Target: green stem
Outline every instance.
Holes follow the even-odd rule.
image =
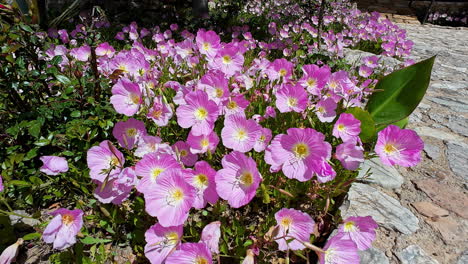
[[[14,215],[22,218],[35,219],[37,219],[29,216],[18,214],[14,212],[10,212],[6,211],[0,209],[0,213],[8,216],[9,215]]]

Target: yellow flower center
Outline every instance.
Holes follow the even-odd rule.
[[[155,118],[156,119],[160,118],[162,115],[162,110],[156,110],[158,111],[153,111],[151,114],[151,116]]]
[[[208,146],[209,145],[209,141],[206,139],[202,139],[200,142],[200,146],[203,148]]]
[[[208,186],[208,177],[204,174],[199,174],[195,176],[194,181],[195,179],[195,184],[198,186],[203,187]]]
[[[295,107],[297,104],[297,99],[293,97],[289,97],[287,103],[288,106],[291,107]]]
[[[135,128],[130,128],[126,130],[126,135],[129,137],[135,137],[137,134],[137,129]]]
[[[180,151],[180,156],[183,157],[187,156],[188,154],[187,150],[184,149]]]
[[[334,89],[338,87],[338,83],[336,81],[332,81],[329,85],[330,88]]]
[[[233,61],[232,60],[231,56],[227,55],[224,55],[223,58],[223,63],[225,64],[229,64]]]
[[[265,135],[261,135],[259,139],[260,142],[264,142],[266,140],[266,136]]]
[[[316,82],[316,80],[312,78],[309,78],[306,83],[308,83],[306,84],[310,87],[315,86]]]
[[[171,244],[175,244],[177,243],[179,239],[179,235],[175,232],[168,232],[170,233],[166,233],[165,236],[169,243]]]
[[[236,135],[235,133],[235,137],[238,141],[242,141],[246,139],[247,137],[247,132],[243,129],[238,129]]]
[[[68,226],[72,224],[74,220],[74,216],[70,214],[66,214],[62,216],[62,223]]]
[[[151,172],[152,179],[155,180],[156,180],[157,177],[163,172],[164,172],[165,169],[161,168],[154,168]]]
[[[279,71],[279,75],[282,77],[286,76],[287,72],[287,70],[283,68],[284,69],[280,69]]]
[[[174,201],[178,202],[182,200],[184,198],[184,194],[182,190],[179,188],[178,188],[174,190],[173,191],[171,195]]]
[[[195,260],[195,263],[193,264],[207,264],[209,263],[207,259],[206,258],[201,256],[197,256]]]
[[[123,71],[124,72],[128,72],[126,65],[122,64],[121,63],[118,67],[118,69]]]
[[[194,113],[196,119],[200,120],[204,120],[207,116],[208,115],[208,111],[203,107],[199,107]]]
[[[227,108],[231,110],[237,108],[237,103],[235,101],[231,101],[227,104]]]
[[[112,166],[116,166],[120,164],[120,163],[119,159],[115,156],[112,156],[110,162]]]
[[[136,94],[132,93],[130,94],[130,98],[132,102],[132,103],[137,104],[141,103],[140,102],[140,97]]]
[[[355,231],[356,228],[355,223],[354,221],[348,221],[350,222],[346,222],[344,225],[344,231],[346,232],[350,232]]]
[[[287,216],[281,219],[281,223],[280,224],[284,227],[282,228],[288,229],[289,229],[289,228],[293,221],[292,220],[289,216]]]
[[[322,107],[318,107],[317,111],[321,113],[324,113],[325,111],[326,110]]]
[[[340,131],[344,131],[345,130],[345,126],[342,124],[338,124],[337,129]]]
[[[216,88],[215,91],[216,93],[216,97],[221,98],[224,94],[224,93],[223,89],[219,88]]]
[[[384,149],[383,149],[385,153],[389,154],[393,154],[393,153],[398,151],[398,150],[393,144],[389,143],[387,143],[386,145],[385,143]]]
[[[204,43],[203,44],[203,50],[208,51],[209,50],[211,46],[210,43],[206,42]]]
[[[248,187],[252,185],[253,183],[253,176],[251,172],[247,171],[243,173],[240,178],[240,182],[245,186]]]
[[[309,154],[309,149],[307,145],[303,143],[298,143],[293,146],[293,151],[296,156],[296,157],[300,158],[304,158],[308,156]]]

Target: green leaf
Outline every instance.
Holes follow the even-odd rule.
[[[76,118],[81,116],[81,112],[78,110],[73,111],[70,115],[72,117]]]
[[[41,123],[37,120],[33,120],[35,121],[31,121],[29,126],[28,129],[29,134],[34,137],[39,137],[41,128]]]
[[[435,56],[410,66],[394,72],[380,79],[375,88],[376,91],[372,94],[366,106],[366,108],[377,125],[394,123],[407,117],[412,113],[424,96],[429,85],[431,73],[435,58]]]
[[[69,78],[67,76],[63,75],[57,75],[55,76],[58,81],[66,85],[70,84],[71,82]]]
[[[397,126],[403,129],[407,126],[409,119],[408,117],[407,117],[403,119],[394,123],[392,123],[392,124]],[[385,124],[377,126],[377,132],[378,132],[386,128],[389,124]]]
[[[349,113],[353,115],[356,119],[360,120],[361,124],[361,132],[359,135],[362,141],[366,143],[372,141],[375,136],[376,132],[375,123],[370,114],[366,111],[358,107],[355,107],[347,109],[346,113]]]
[[[103,243],[107,243],[113,241],[110,239],[105,239],[95,238],[87,236],[88,237],[86,237],[82,239],[81,240],[82,243],[88,245]]]
[[[41,237],[41,234],[36,232],[37,233],[30,233],[24,236],[23,235],[23,240],[32,240],[37,239]]]
[[[25,31],[30,32],[28,33],[32,33],[34,32],[32,28],[28,25],[24,24],[20,24],[20,27]]]
[[[31,184],[29,182],[17,180],[12,180],[8,182],[9,184],[17,186],[30,186]]]

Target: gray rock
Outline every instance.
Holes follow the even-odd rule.
[[[399,258],[402,264],[439,264],[438,262],[429,256],[417,245],[411,245],[406,248],[397,254],[398,258]]]
[[[445,106],[456,112],[468,112],[468,99],[457,97],[428,97],[428,99],[435,103]]]
[[[386,256],[381,250],[374,248],[370,248],[364,251],[359,251],[360,260],[360,264],[389,264],[389,260]]]
[[[452,131],[465,136],[468,136],[468,118],[462,117],[464,116],[454,115],[450,115],[448,121],[448,127],[452,129]]]
[[[426,136],[431,137],[450,142],[462,142],[466,141],[465,137],[463,137],[459,135],[454,133],[448,132],[438,129],[427,127],[417,127],[413,129],[421,136]]]
[[[459,144],[449,143],[447,144],[448,150],[447,148],[449,165],[451,169],[456,175],[460,177],[466,181],[468,181],[468,146],[463,144]]]
[[[39,220],[32,218],[27,218],[14,215],[9,215],[10,220],[12,225],[25,225],[31,227],[33,227],[41,223]],[[26,216],[31,217],[26,211],[22,210],[14,210],[13,212],[17,214]]]
[[[405,234],[411,234],[419,229],[419,219],[410,211],[401,205],[400,202],[393,198],[368,185],[359,183],[353,183],[349,191],[347,199],[340,208],[342,217],[345,218],[352,216],[366,216],[370,215],[380,226],[391,230],[395,230]]]
[[[468,251],[465,251],[459,258],[457,262],[457,264],[468,264]]]
[[[390,189],[396,189],[400,188],[404,181],[404,179],[396,169],[396,168],[390,166],[386,166],[381,163],[379,158],[374,158],[370,160],[366,160],[361,166],[361,170],[359,172],[358,178],[363,178],[368,170],[372,173],[370,177],[365,177],[364,181],[377,184],[385,188]]]
[[[434,160],[438,159],[441,155],[441,151],[439,147],[428,143],[425,143],[424,146],[424,152],[428,155],[430,159]]]

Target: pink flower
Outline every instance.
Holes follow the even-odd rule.
[[[265,161],[269,164],[275,166],[281,165],[283,173],[286,177],[296,179],[300,181],[306,181],[312,178],[315,173],[319,174],[320,172],[316,165],[331,157],[331,146],[328,142],[324,141],[325,137],[322,133],[316,131],[310,128],[300,129],[302,128],[291,128],[287,130],[287,135],[281,134],[275,137],[266,151],[271,152],[269,155],[270,159],[267,159],[265,154]]]
[[[156,185],[157,179],[167,173],[172,169],[182,169],[180,164],[177,162],[173,156],[166,154],[149,153],[144,156],[141,160],[136,163],[135,170],[137,176],[142,177],[140,181],[137,186],[138,191],[145,194],[157,188]]]
[[[19,248],[23,243],[23,239],[20,238],[13,244],[9,246],[4,250],[0,256],[0,263],[3,264],[9,264],[15,261],[15,259],[18,253]]]
[[[244,115],[238,114],[234,114],[226,117],[223,128],[221,134],[224,146],[231,149],[242,152],[248,152],[255,146],[256,140],[260,137],[261,133],[261,126],[257,124],[254,120],[247,120]]]
[[[340,161],[344,168],[348,170],[356,170],[363,161],[364,163],[364,158],[363,151],[362,147],[358,146],[356,146],[356,144],[352,142],[346,142],[341,144],[336,147],[336,155],[335,153],[336,158]]]
[[[111,141],[105,140],[98,145],[100,146],[95,146],[89,149],[87,153],[87,164],[90,170],[91,179],[103,182],[107,179],[111,179],[118,175],[121,171],[123,167],[125,161],[124,157],[120,151],[112,145]]]
[[[153,188],[152,190],[145,193],[145,210],[152,216],[157,217],[160,224],[165,227],[181,225],[185,222],[188,216],[190,208],[192,207],[196,194],[196,190],[185,181],[182,170],[170,170],[156,179],[157,188]]]
[[[214,204],[218,201],[219,197],[216,191],[216,186],[215,179],[216,171],[205,161],[198,161],[195,165],[193,173],[186,173],[185,176],[186,181],[196,189],[196,195],[193,207],[199,209],[204,208],[208,201],[210,204]]]
[[[165,263],[168,264],[192,264],[197,263],[208,264],[212,264],[212,256],[206,244],[202,243],[183,243],[180,247],[180,249],[169,255]]]
[[[270,117],[274,118],[276,117],[276,113],[275,109],[271,106],[267,106],[266,108],[264,117],[266,118]]]
[[[421,152],[424,147],[424,143],[423,142],[416,132],[408,129],[401,129],[397,126],[393,125],[389,125],[383,130],[379,132],[377,142],[374,150],[379,156],[383,164],[390,166],[392,166],[396,164],[401,166],[408,167],[413,166],[419,163],[421,159]]]
[[[63,172],[67,172],[69,168],[68,165],[67,161],[65,158],[56,156],[44,156],[40,157],[40,159],[43,163],[43,165],[40,169],[40,171],[48,175],[57,175]]]
[[[207,225],[203,228],[200,242],[204,242],[208,247],[212,253],[219,254],[219,242],[221,235],[221,229],[220,231],[221,222],[219,221],[215,221]]]
[[[164,227],[158,223],[149,228],[145,233],[145,237],[146,243],[144,251],[145,255],[152,264],[163,264],[168,255],[176,249],[183,236],[183,225]]]
[[[373,73],[373,69],[372,68],[365,65],[363,65],[359,67],[359,75],[362,77],[366,78],[370,76]]]
[[[91,54],[91,48],[87,45],[77,48],[71,49],[70,54],[73,58],[74,57],[76,60],[84,62],[88,61],[89,57]]]
[[[302,68],[304,74],[302,78],[297,82],[302,86],[306,88],[308,92],[312,94],[317,96],[321,95],[322,91],[328,80],[331,74],[331,70],[327,65],[320,67],[316,65],[304,65]]]
[[[234,208],[238,208],[247,204],[252,200],[256,193],[256,191],[262,179],[255,162],[251,157],[248,157],[238,151],[234,151],[223,157],[222,162],[223,169],[218,171],[215,178],[217,192],[221,198],[227,200],[230,206]]]
[[[336,115],[336,112],[335,112],[337,105],[333,99],[329,98],[325,99],[323,99],[319,101],[316,105],[316,114],[320,121],[323,122],[331,122],[335,119]]]
[[[0,191],[1,193],[4,189],[3,180],[1,174],[0,176]]]
[[[84,212],[78,209],[74,210],[69,210],[64,208],[60,208],[51,213],[54,217],[47,226],[42,235],[43,240],[47,243],[53,243],[53,249],[63,250],[71,246],[76,243],[76,235],[80,230],[83,224],[82,216]]]
[[[187,140],[187,142],[190,147],[190,151],[195,154],[204,153],[205,153],[210,150],[210,153],[214,153],[219,142],[219,138],[216,133],[217,132],[212,131],[209,135],[194,136],[192,133],[189,133]]]
[[[110,100],[115,109],[118,113],[123,114],[127,116],[132,116],[137,113],[139,109],[142,102],[142,93],[140,87],[137,83],[134,83],[129,80],[125,78],[120,78],[117,82],[112,88],[112,94]]]
[[[359,250],[365,250],[371,247],[374,240],[375,240],[376,236],[375,230],[379,227],[370,215],[365,217],[350,217],[344,220],[344,224],[340,225],[339,230],[337,235],[343,240],[350,240],[354,242]]]
[[[171,147],[166,143],[162,143],[162,139],[156,136],[142,136],[138,143],[138,146],[134,153],[134,155],[141,158],[142,157],[149,153],[157,153],[158,155],[163,154],[167,154],[175,156],[175,154]]]
[[[98,182],[98,184],[94,192],[94,196],[102,203],[111,203],[119,205],[125,200],[129,197],[130,193],[137,182],[137,178],[135,172],[133,168],[124,168],[120,174],[115,178],[103,183]]]
[[[360,259],[358,254],[358,250],[355,243],[350,240],[341,240],[339,236],[335,236],[328,240],[326,246],[324,247],[325,253],[320,254],[319,259],[321,264],[341,264],[345,263],[350,264],[360,264]]]
[[[146,136],[147,132],[144,122],[131,118],[126,121],[120,121],[116,123],[113,129],[113,135],[118,141],[120,146],[127,149],[133,149],[138,143],[138,142],[142,136]]]
[[[309,215],[298,210],[292,209],[283,208],[275,214],[275,218],[279,227],[279,232],[275,240],[278,244],[280,250],[285,251],[289,249],[294,250],[301,250],[306,247],[300,242],[310,242],[310,235],[314,230],[315,223]],[[292,240],[290,239],[294,239],[288,243],[287,241]],[[284,237],[286,238],[279,238]]]
[[[268,67],[267,72],[268,77],[270,81],[277,80],[281,78],[282,78],[283,82],[284,82],[288,81],[291,77],[293,72],[294,66],[294,64],[290,62],[283,58],[279,59],[277,59],[272,62]]]
[[[209,61],[210,68],[219,70],[224,73],[228,77],[230,77],[241,71],[244,63],[244,59],[243,55],[239,52],[238,48],[232,46],[230,47],[226,47],[219,50],[216,55],[214,59]]]
[[[206,31],[202,29],[200,29],[197,33],[196,39],[196,43],[199,50],[201,54],[207,55],[208,57],[213,58],[221,47],[220,42],[220,37],[213,31]]]
[[[301,112],[305,110],[307,106],[308,102],[308,96],[305,90],[299,85],[283,84],[280,89],[276,93],[276,106],[281,113],[290,112],[292,111],[297,112]]]
[[[379,59],[377,56],[370,56],[362,58],[362,61],[367,67],[374,68],[378,67],[378,63]]]
[[[163,100],[161,96],[155,96],[154,99],[153,107],[149,109],[147,116],[149,118],[155,122],[155,124],[161,127],[166,126],[173,115],[173,111],[171,107],[167,104],[163,102]]]
[[[115,50],[108,42],[105,42],[98,45],[95,50],[97,56],[106,56],[109,58],[113,57]]]
[[[190,147],[187,143],[182,141],[177,141],[172,147],[172,148],[182,163],[186,166],[193,166],[196,162],[198,158],[198,156],[190,151]]]
[[[272,133],[270,129],[266,128],[262,128],[261,130],[261,134],[260,135],[256,141],[254,146],[254,150],[257,152],[261,152],[265,150],[270,141],[272,137]]]
[[[322,161],[316,163],[312,165],[314,168],[315,172],[317,176],[317,180],[322,183],[324,183],[330,181],[334,179],[336,175],[336,173],[331,165],[330,166],[328,159],[331,157],[326,157],[328,158],[323,158]]]
[[[218,71],[211,71],[204,75],[200,80],[198,84],[198,90],[204,90],[208,95],[210,100],[212,100],[218,104],[228,98],[230,92],[228,86],[228,79],[222,72]]]
[[[200,90],[196,90],[198,91],[188,93],[185,97],[186,105],[182,105],[178,107],[176,111],[178,124],[183,128],[187,128],[192,127],[192,133],[197,136],[210,134],[214,127],[214,123],[217,119],[219,110],[215,102],[209,100],[206,92]]]
[[[249,101],[246,100],[242,94],[237,94],[239,95],[234,95],[230,97],[226,100],[224,101],[224,105],[223,109],[226,117],[227,116],[234,114],[238,114],[237,113],[245,115],[244,111],[247,107],[249,105]]]
[[[361,122],[357,119],[351,114],[347,113],[342,113],[335,124],[333,130],[332,134],[337,138],[341,138],[344,142],[348,142],[349,141],[354,143],[358,141],[360,132],[361,132],[361,127],[360,129]]]

